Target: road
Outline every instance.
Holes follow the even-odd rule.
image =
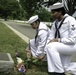
[[[34,38],[36,31],[37,30],[32,29],[30,25],[22,23],[18,23],[13,21],[5,21],[6,25],[7,24],[21,33],[31,39]]]

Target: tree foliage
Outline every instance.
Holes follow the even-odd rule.
[[[37,14],[38,14],[40,19],[42,20],[40,21],[50,21],[50,15],[51,17],[50,12],[48,12],[45,8],[41,8],[34,13]]]
[[[43,5],[46,7],[47,6],[48,7],[53,4],[59,1],[60,2],[62,2],[62,0],[46,0],[49,2],[44,2],[44,0],[19,0],[19,2],[16,0],[0,0],[0,16],[4,17],[5,19],[6,20],[8,16],[10,16],[14,19],[21,19],[19,20],[23,19],[27,19],[31,16],[37,14],[39,15],[41,19],[47,21],[48,20],[49,22],[49,19],[48,18],[51,18],[49,17],[47,18],[48,15],[50,16],[48,11],[44,10],[44,8],[42,8],[42,4]],[[69,14],[71,15],[75,12],[76,8],[75,5],[76,7],[76,1],[74,0],[67,0],[67,2],[69,9]],[[43,18],[44,15],[45,18]]]
[[[38,14],[41,20],[44,21],[49,21],[50,19],[50,13],[45,9],[41,7],[43,2],[43,0],[20,0],[20,2],[21,6],[25,9],[23,10],[26,10],[27,14],[27,18],[28,20],[30,16],[31,17],[33,15]]]
[[[41,12],[41,8],[43,4],[46,7],[46,6],[49,7],[51,5],[57,2],[62,2],[62,0],[48,0],[48,2],[44,2],[44,0],[20,0],[20,3],[24,10],[26,10],[27,13],[27,20],[30,16],[32,16],[33,14],[35,14],[36,11],[38,11],[38,13],[40,15],[42,14],[43,15],[42,12]],[[76,5],[76,3],[75,0],[67,0],[67,3],[69,8],[69,12],[68,12],[71,15],[75,12],[75,5]],[[44,14],[44,16],[46,16],[46,14]],[[40,14],[40,13],[42,13]],[[45,10],[46,11],[46,10]],[[40,13],[39,12],[40,12]],[[44,12],[43,12],[44,13]]]
[[[25,9],[28,14],[27,17],[28,18],[32,15],[33,15],[35,11],[39,9],[40,5],[40,4],[42,0],[20,0],[21,5],[24,9],[24,11]]]
[[[15,0],[0,0],[0,13],[5,19],[6,21],[7,19],[7,17],[12,14],[14,13],[15,15],[18,10],[19,12],[19,3]]]

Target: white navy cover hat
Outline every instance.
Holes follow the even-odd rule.
[[[50,7],[51,11],[52,10],[58,9],[64,7],[65,11],[68,12],[69,10],[67,3],[65,0],[62,0],[62,3],[58,2],[54,4],[51,6]]]
[[[30,19],[28,20],[28,24],[29,22],[30,24],[34,22],[38,19],[38,15],[37,15],[30,17]]]
[[[63,3],[58,2],[56,3],[51,6],[50,7],[51,11],[52,10],[58,9],[64,7]]]

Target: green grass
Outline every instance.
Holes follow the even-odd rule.
[[[11,30],[5,25],[4,24],[0,22],[0,52],[5,53],[10,53],[15,63],[16,66],[15,50],[16,51],[17,50],[19,52],[20,56],[24,61],[27,71],[26,70],[26,75],[48,75],[47,72],[47,63],[45,62],[40,61],[36,63],[28,62],[26,62],[25,47],[26,49],[27,43],[18,36]],[[24,74],[20,73],[16,70],[14,71],[14,75],[22,75]],[[0,75],[4,75],[2,74],[0,74]]]
[[[10,53],[12,56],[13,58],[15,55],[15,51],[18,50],[21,54],[22,52],[21,56],[22,54],[25,55],[24,52],[27,45],[27,43],[26,43],[19,37],[13,32],[12,33],[12,29],[11,31],[7,26],[0,22],[0,52],[6,53]]]

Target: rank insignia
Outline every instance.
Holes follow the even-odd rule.
[[[73,24],[71,29],[74,30],[75,30],[75,28]]]

